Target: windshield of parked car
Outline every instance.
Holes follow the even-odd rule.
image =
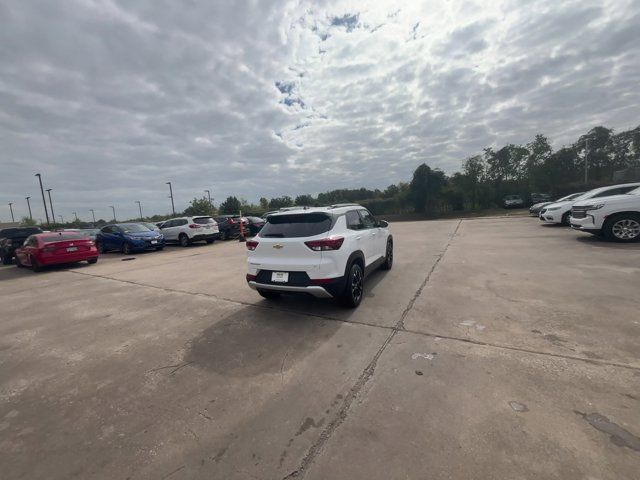
[[[630,195],[640,195],[640,187],[637,188],[627,193]]]
[[[298,214],[276,215],[269,216],[265,225],[259,235],[264,238],[274,237],[283,238],[289,238],[313,236],[329,231],[332,225],[332,219],[329,215],[322,213],[309,213],[305,214]]]
[[[124,225],[120,225],[124,233],[140,233],[152,231],[149,228],[141,224],[126,224]]]
[[[88,238],[79,233],[59,233],[61,234],[49,235],[40,237],[41,241],[45,244],[63,241],[85,240]]]
[[[556,202],[567,201],[575,199],[583,195],[585,193],[583,192],[578,192],[580,193],[576,193],[563,197],[556,201]]]
[[[193,219],[194,223],[199,224],[211,224],[215,223],[215,222],[212,217],[194,217]]]

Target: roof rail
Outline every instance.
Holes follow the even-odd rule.
[[[341,203],[337,204],[334,204],[329,206],[328,208],[332,209],[337,208],[353,206],[360,206],[359,204],[353,203]]]

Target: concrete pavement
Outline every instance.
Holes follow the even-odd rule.
[[[331,302],[291,297],[268,303],[245,286],[243,244],[232,242],[142,254],[127,262],[118,254],[104,255],[97,265],[55,269],[39,274],[10,267],[0,268],[0,463],[3,479],[129,478],[392,479],[500,478],[633,479],[640,470],[640,294],[640,245],[614,245],[562,228],[543,226],[530,217],[401,223],[393,224],[397,260],[391,272],[375,272],[367,283],[365,300],[357,310],[345,310]]]

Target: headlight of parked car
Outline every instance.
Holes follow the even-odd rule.
[[[602,203],[600,204],[588,205],[582,208],[585,208],[585,210],[596,210],[602,208],[606,204]]]
[[[555,207],[547,208],[547,211],[553,211],[558,210],[562,207],[557,206],[559,207]]]

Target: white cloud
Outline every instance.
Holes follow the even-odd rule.
[[[218,201],[231,194],[250,198],[363,186],[380,187],[406,178],[422,160],[451,172],[459,167],[461,160],[488,145],[528,141],[537,133],[545,133],[559,146],[598,123],[620,129],[636,126],[640,91],[640,44],[636,28],[640,21],[640,4],[632,0],[527,2],[523,0],[424,2],[299,1],[193,2],[186,6],[169,0],[79,0],[74,3],[13,2],[0,8],[4,28],[0,32],[0,131],[2,172],[0,201],[13,201],[18,214],[25,214],[19,199],[39,193],[32,174],[40,170],[62,214],[94,208],[108,219],[110,205],[115,203],[123,214],[136,215],[134,200],[141,199],[147,212],[169,211],[164,182],[172,180],[178,209],[209,188]]]

